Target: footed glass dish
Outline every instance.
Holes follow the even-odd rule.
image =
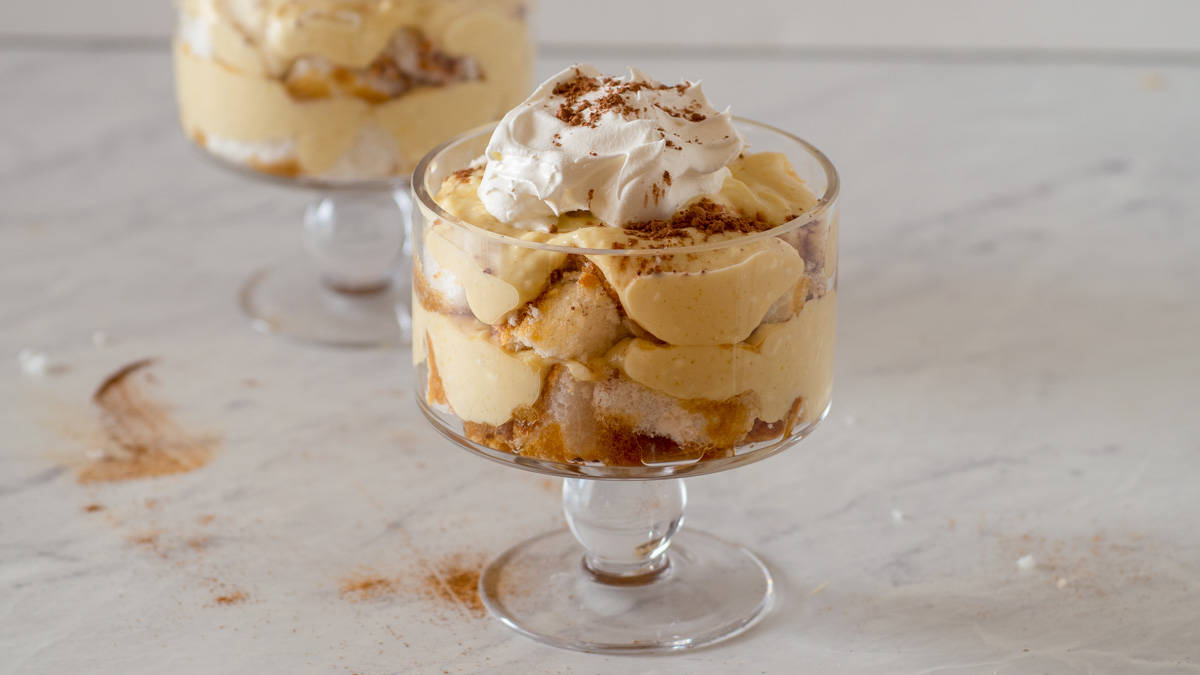
[[[799,138],[764,124],[735,117],[738,129],[755,153],[782,154],[813,193],[816,204],[778,226],[679,246],[654,239],[653,226],[630,233],[637,244],[588,249],[484,229],[453,215],[436,200],[439,192],[471,180],[468,166],[482,154],[495,125],[482,126],[440,146],[423,159],[414,172],[413,343],[418,405],[433,426],[457,446],[511,467],[563,477],[563,506],[569,528],[523,541],[496,558],[483,572],[479,590],[490,612],[517,632],[554,646],[592,652],[668,652],[715,643],[748,629],[772,606],[773,580],[754,553],[720,538],[682,528],[687,497],[683,477],[723,471],[766,458],[797,444],[814,430],[830,408],[837,287],[837,172],[821,151]]]

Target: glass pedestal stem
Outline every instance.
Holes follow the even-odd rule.
[[[257,330],[337,347],[370,347],[406,345],[409,341],[411,325],[409,282],[411,278],[410,259],[404,254],[411,221],[411,201],[407,188],[346,188],[322,191],[306,208],[302,224],[302,241],[308,257],[289,261],[257,272],[241,291],[241,305]]]
[[[481,598],[492,614],[519,633],[553,646],[596,653],[668,652],[713,644],[746,630],[768,611],[773,593],[772,578],[761,561],[747,550],[703,533],[681,530],[687,493],[682,479],[640,480],[566,479],[563,485],[563,504],[569,528],[535,537],[510,548],[485,568],[480,579]]]
[[[583,557],[583,567],[602,584],[633,585],[648,583],[669,568],[668,550],[672,538],[683,523],[686,500],[686,488],[682,479],[639,481],[620,481],[576,479],[563,480],[563,507],[570,530],[586,551]]]
[[[381,291],[390,285],[394,276],[399,276],[394,268],[405,243],[411,211],[411,201],[405,188],[389,191],[367,190],[348,190],[325,193],[312,202],[305,211],[303,222],[303,244],[317,267],[322,280],[331,290],[352,295],[358,295]]]

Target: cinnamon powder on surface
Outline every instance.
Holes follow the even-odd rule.
[[[203,466],[211,460],[214,451],[208,441],[187,431],[177,424],[164,404],[154,399],[145,389],[149,367],[154,364],[154,359],[143,359],[120,368],[104,380],[93,395],[93,402],[100,410],[105,443],[98,456],[78,470],[79,483],[129,480],[189,472]]]
[[[341,580],[339,584],[339,590],[343,598],[353,601],[377,600],[396,594],[400,586],[398,579],[379,575],[367,572],[358,572]]]
[[[356,572],[340,580],[338,586],[341,596],[345,599],[354,602],[381,600],[402,595],[419,595],[447,609],[458,609],[474,617],[483,617],[487,612],[477,589],[484,561],[482,556],[470,554],[454,554],[433,562],[416,565],[411,572],[395,576],[385,575],[366,570]]]
[[[245,601],[248,597],[242,590],[235,590],[229,593],[217,596],[214,600],[218,605],[228,605],[239,604]]]
[[[435,566],[435,571],[422,577],[420,587],[424,595],[444,605],[460,607],[473,616],[482,617],[487,613],[479,593],[478,587],[483,564],[478,557],[472,556],[456,555],[445,559]]]

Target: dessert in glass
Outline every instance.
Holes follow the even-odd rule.
[[[302,234],[307,256],[256,273],[241,291],[241,304],[257,329],[318,342],[354,347],[401,342],[407,337],[408,271],[401,269],[411,208],[407,179],[417,161],[438,142],[501,115],[527,95],[531,82],[533,50],[528,20],[533,0],[179,0],[174,52],[177,95],[182,126],[192,141],[220,164],[251,176],[314,189],[314,198],[304,214]]]
[[[569,528],[521,543],[487,566],[479,590],[490,610],[510,627],[551,645],[596,652],[676,650],[716,642],[743,631],[765,612],[773,595],[770,575],[754,554],[720,539],[679,529],[687,496],[681,477],[719,471],[769,456],[799,442],[825,416],[831,397],[837,277],[837,173],[827,158],[809,143],[780,130],[713,109],[697,84],[663,85],[635,70],[618,79],[581,64],[561,71],[495,124],[484,125],[434,149],[414,170],[413,350],[420,408],[442,435],[480,455],[532,471],[564,476],[564,508]]]

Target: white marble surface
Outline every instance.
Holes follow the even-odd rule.
[[[682,672],[1019,673],[1200,671],[1200,268],[1200,68],[1151,64],[830,60],[712,60],[584,53],[608,69],[635,62],[662,76],[701,75],[713,100],[806,135],[830,153],[844,175],[841,313],[835,412],[803,447],[744,469],[692,480],[688,525],[738,539],[762,554],[779,579],[779,605],[753,632],[714,648],[665,658],[598,657],[543,648],[489,621],[406,594],[375,602],[349,603],[338,592],[339,580],[359,569],[408,574],[453,551],[486,556],[562,522],[552,483],[456,451],[417,419],[404,352],[331,352],[250,333],[232,301],[239,284],[254,267],[298,250],[295,222],[304,194],[241,181],[201,161],[176,130],[166,52],[25,50],[0,48],[0,430],[0,671],[8,673],[317,672]],[[216,461],[188,475],[116,484],[79,485],[71,471],[98,420],[87,398],[102,376],[130,359],[158,356],[157,392],[186,424],[221,438]],[[15,357],[23,346],[47,351],[64,369],[43,379],[24,378]],[[240,605],[220,606],[214,599],[234,588],[248,595]],[[548,73],[568,57],[555,52],[539,64]],[[91,345],[97,328],[112,336],[108,347]],[[134,541],[157,530],[157,548]]]

